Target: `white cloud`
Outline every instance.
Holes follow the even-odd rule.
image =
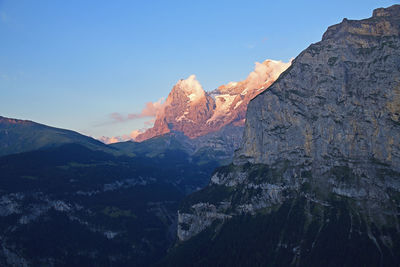
[[[205,95],[205,90],[204,92],[203,88],[197,79],[195,75],[190,75],[187,79],[178,81],[177,86],[179,86],[187,94],[191,101],[196,101],[200,99]]]
[[[255,62],[255,66],[254,71],[250,73],[246,79],[247,84],[248,83],[247,87],[250,89],[260,88],[265,82],[271,81],[275,81],[283,71],[284,71],[291,65],[291,61],[287,63],[281,61],[271,60],[267,60],[262,63]]]
[[[116,123],[119,122],[125,122],[131,120],[148,117],[155,117],[159,111],[163,108],[164,104],[164,98],[162,98],[155,102],[147,102],[145,106],[140,113],[131,113],[125,116],[123,114],[116,112],[110,114],[110,119],[111,117],[112,122]]]

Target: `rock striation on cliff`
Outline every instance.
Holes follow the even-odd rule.
[[[208,251],[202,240],[206,234],[213,237],[209,252],[221,261],[225,256],[212,254],[212,250],[226,246],[245,248],[233,240],[240,235],[233,230],[241,216],[252,215],[243,225],[250,225],[261,218],[270,227],[257,234],[255,229],[249,229],[240,236],[244,239],[248,233],[254,234],[253,239],[265,244],[265,248],[256,248],[250,252],[260,261],[252,264],[311,266],[325,262],[331,265],[361,265],[392,266],[400,263],[400,131],[400,5],[375,10],[371,18],[357,21],[345,19],[339,24],[329,27],[320,42],[311,45],[298,56],[276,82],[252,100],[248,106],[243,141],[240,149],[236,152],[233,164],[217,169],[208,187],[188,197],[179,212],[178,238],[183,242],[182,248],[188,242]],[[229,255],[241,261],[240,255]],[[333,244],[326,241],[337,237]]]
[[[376,10],[372,18],[359,21],[352,21],[344,19],[342,23],[329,27],[321,42],[312,45],[297,57],[289,71],[266,92],[255,98],[249,105],[243,146],[236,156],[236,163],[245,162],[271,164],[281,159],[294,160],[298,162],[304,162],[310,159],[317,165],[321,161],[326,165],[332,165],[337,158],[348,160],[367,161],[374,159],[391,166],[398,171],[400,167],[399,147],[400,81],[399,35],[400,29],[399,13],[396,6],[390,9]]]

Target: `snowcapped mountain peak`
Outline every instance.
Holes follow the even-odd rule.
[[[186,79],[179,80],[173,88],[168,97],[162,110],[157,114],[154,126],[135,138],[136,141],[142,141],[152,137],[174,131],[183,132],[187,137],[194,138],[219,130],[226,125],[243,126],[248,103],[257,95],[269,87],[279,76],[284,71],[291,65],[291,62],[285,63],[281,61],[271,60],[266,60],[261,63],[256,62],[254,70],[250,73],[246,79],[238,82],[230,82],[226,85],[222,85],[213,91],[205,92],[195,75],[191,75]]]
[[[204,97],[205,96],[205,92],[202,87],[198,80],[197,80],[195,75],[191,75],[186,79],[182,79],[177,82],[176,87],[177,88],[181,89],[186,95],[189,98],[190,102],[195,102]]]

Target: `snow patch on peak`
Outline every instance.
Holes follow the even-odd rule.
[[[233,102],[237,95],[223,94],[221,95],[216,96],[216,108],[212,117],[208,120],[207,119],[207,123],[210,123],[229,114],[230,113],[230,109]]]
[[[228,87],[233,87],[237,86],[238,82],[229,82],[228,85]]]
[[[198,80],[197,80],[195,75],[190,75],[187,79],[183,80],[180,80],[177,84],[177,86],[183,90],[189,98],[191,102],[195,102],[205,96],[205,92],[202,87]]]
[[[234,108],[235,109],[236,109],[242,104],[243,100],[241,100],[237,102]]]
[[[241,94],[243,96],[247,94],[248,90],[248,88],[246,87]]]
[[[191,93],[193,94],[188,95],[188,99],[189,98],[191,102],[196,100],[196,96],[197,97],[195,93]]]

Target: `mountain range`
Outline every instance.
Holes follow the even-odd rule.
[[[140,133],[132,140],[114,143],[114,141],[121,141],[125,138],[117,137],[109,138],[103,137],[98,140],[127,151],[133,148],[147,147],[147,144],[158,143],[165,149],[170,145],[174,147],[178,146],[190,155],[195,157],[200,154],[207,154],[207,157],[213,157],[222,164],[232,161],[233,153],[240,145],[242,139],[248,102],[257,95],[267,89],[291,63],[285,63],[281,61],[267,60],[261,63],[256,63],[256,67],[245,80],[238,82],[231,82],[207,93],[196,79],[195,75],[191,75],[188,79],[178,81],[157,113],[154,126]],[[138,144],[144,141],[149,141],[142,145]],[[154,153],[151,148],[148,153]]]
[[[398,266],[400,262],[400,123],[400,5],[374,10],[372,17],[364,20],[344,20],[339,24],[329,27],[319,43],[312,44],[295,58],[290,68],[283,73],[275,83],[252,100],[248,107],[242,146],[236,153],[232,164],[217,169],[207,187],[187,197],[179,209],[178,224],[178,236],[180,241],[164,262],[164,266]]]
[[[175,137],[165,136],[138,143],[131,142],[106,145],[96,140],[71,131],[54,128],[28,121],[2,118],[0,137],[1,152],[0,161],[0,266],[147,266],[164,257],[176,237],[177,207],[184,196],[207,185],[213,170],[222,164],[217,153],[210,151],[189,155],[186,151],[181,142],[177,142]]]
[[[231,82],[226,85],[223,85],[210,92],[205,92],[201,85],[196,79],[195,75],[191,75],[188,79],[178,81],[172,89],[162,107],[156,116],[154,126],[148,129],[135,137],[135,141],[139,142],[168,133],[180,132],[191,139],[194,139],[208,134],[217,132],[226,126],[243,127],[245,120],[245,115],[249,101],[255,96],[268,88],[290,64],[279,61],[271,60],[265,60],[263,63],[256,63],[255,70],[249,74],[245,80],[238,82]],[[235,138],[240,139],[242,134],[241,133]]]
[[[5,220],[0,226],[0,265],[7,265],[92,265],[147,266],[156,262],[166,255],[168,248],[175,242],[178,204],[184,196],[205,187],[208,183],[214,168],[230,163],[235,149],[239,147],[243,132],[244,116],[249,100],[268,87],[288,64],[267,60],[256,68],[245,81],[222,86],[207,94],[193,76],[178,82],[164,104],[162,112],[158,114],[154,127],[143,134],[141,142],[129,141],[106,145],[96,140],[73,131],[56,128],[30,121],[0,117],[0,166],[1,172],[0,215]],[[168,121],[169,129],[163,132],[159,128],[159,121]],[[76,249],[80,249],[80,257],[72,256],[77,253]],[[46,235],[53,236],[36,243]],[[70,248],[70,244],[76,244],[75,250]],[[158,133],[151,136],[152,131]]]
[[[0,266],[88,266],[92,265],[147,266],[164,257],[176,237],[175,233],[178,205],[184,196],[207,185],[213,170],[217,167],[232,160],[233,149],[225,150],[225,144],[219,150],[199,149],[183,135],[165,135],[142,142],[124,142],[108,145],[73,131],[51,127],[30,121],[0,117]],[[223,139],[212,144],[224,143]]]
[[[343,19],[341,23],[329,27],[319,42],[312,44],[289,63],[267,60],[257,66],[244,81],[231,83],[207,93],[193,75],[174,86],[156,118],[154,126],[136,137],[136,141],[121,142],[107,145],[75,132],[51,127],[29,121],[0,117],[0,266],[400,266],[400,5],[374,10],[371,18],[360,20]]]

